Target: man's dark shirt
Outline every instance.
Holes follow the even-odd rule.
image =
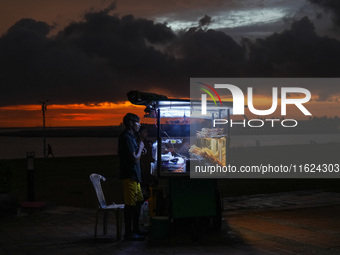
[[[120,161],[120,165],[119,167],[120,173],[119,175],[120,179],[124,179],[129,178],[134,180],[140,183],[141,179],[140,162],[135,162],[134,158],[132,156],[133,153],[138,151],[138,146],[135,137],[130,133],[126,131],[125,131],[119,136],[118,145],[118,153]]]

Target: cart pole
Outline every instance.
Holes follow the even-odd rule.
[[[161,145],[162,147],[161,141],[160,124],[160,109],[158,109],[157,112],[157,177],[161,176],[160,175],[161,165]]]
[[[47,100],[42,102],[42,106],[43,122],[43,152],[44,158],[47,158],[46,141],[46,135],[45,118],[45,113],[47,109],[47,104],[45,104],[49,101]]]
[[[229,129],[231,129],[230,124],[230,109],[227,109],[227,115],[228,123],[227,138],[227,152],[229,153],[226,153],[227,158],[226,159],[226,163],[227,161],[230,165],[230,146],[231,140],[230,135],[231,131],[230,133],[231,130]]]

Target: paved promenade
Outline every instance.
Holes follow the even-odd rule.
[[[93,237],[95,210],[48,205],[44,210],[30,212],[22,210],[17,216],[6,216],[0,218],[0,254],[13,254],[17,255],[26,254],[38,255],[43,254],[162,254],[256,254],[307,254],[340,254],[340,193],[334,193],[318,191],[303,191],[265,195],[225,198],[224,203],[223,223],[221,231],[217,233],[208,228],[202,226],[199,240],[192,241],[190,223],[183,223],[173,228],[171,236],[164,240],[155,240],[150,236],[144,242],[116,241],[115,236],[114,217],[109,217],[109,232],[107,236],[99,236],[95,241]]]

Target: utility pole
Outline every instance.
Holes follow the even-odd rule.
[[[46,136],[45,119],[45,113],[47,110],[47,104],[48,100],[46,100],[42,102],[42,106],[43,120],[43,154],[45,159],[47,157],[46,142]]]

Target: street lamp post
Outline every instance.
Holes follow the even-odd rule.
[[[48,100],[44,101],[42,103],[43,122],[43,154],[45,159],[47,157],[46,142],[46,136],[45,119],[45,113],[47,109],[47,104],[45,104],[49,101]]]

